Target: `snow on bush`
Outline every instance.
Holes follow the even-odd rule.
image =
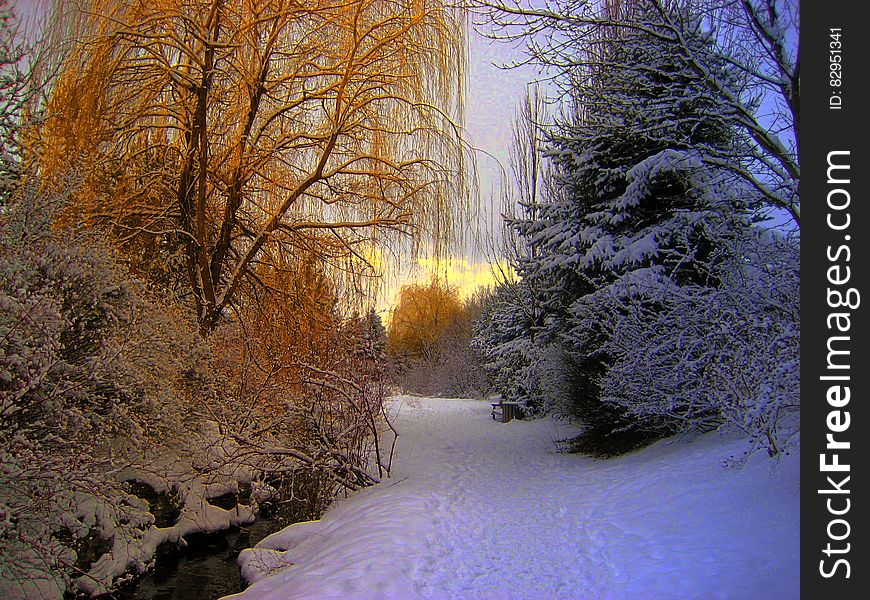
[[[197,372],[205,351],[193,328],[187,328],[170,307],[158,305],[116,265],[108,248],[92,237],[52,229],[53,218],[63,202],[59,197],[27,189],[0,213],[0,472],[0,590],[4,597],[59,597],[88,566],[78,555],[99,538],[110,545],[143,536],[151,517],[142,503],[128,493],[117,475],[119,467],[135,460],[148,446],[171,440],[190,391],[201,387]],[[97,587],[111,587],[114,572]]]
[[[608,335],[599,352],[609,357],[609,369],[603,381],[603,401],[619,406],[644,426],[682,431],[718,428],[739,429],[750,438],[748,454],[761,449],[773,456],[786,451],[796,443],[799,426],[799,340],[799,247],[794,241],[774,235],[750,232],[732,241],[732,256],[715,268],[719,286],[677,285],[666,279],[627,277],[604,292],[586,299],[586,305]]]
[[[328,502],[338,488],[355,489],[375,482],[388,467],[391,449],[379,447],[379,434],[389,426],[382,411],[385,394],[384,359],[375,325],[364,318],[343,318],[330,291],[310,304],[307,297],[277,296],[259,305],[260,315],[245,322],[229,318],[206,341],[186,311],[153,295],[114,259],[113,250],[91,234],[55,229],[63,198],[26,188],[0,211],[0,559],[0,597],[61,597],[67,589],[96,594],[106,593],[153,566],[158,544],[181,543],[188,533],[216,531],[253,520],[260,502],[299,486],[295,476],[318,483],[318,503]],[[177,497],[178,521],[157,526],[147,504],[130,493],[129,479]],[[251,500],[228,511],[213,505],[208,500],[228,493],[238,494],[242,483],[252,489]],[[325,291],[320,275],[308,288]]]

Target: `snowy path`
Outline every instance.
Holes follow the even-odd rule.
[[[439,598],[706,599],[719,598],[786,599],[799,597],[798,457],[789,457],[773,472],[768,461],[759,456],[740,471],[722,469],[720,459],[743,448],[712,434],[690,444],[664,441],[639,453],[607,462],[556,453],[553,440],[568,431],[547,420],[501,424],[490,420],[488,402],[402,397],[395,400],[400,436],[393,478],[335,505],[321,521],[295,525],[265,540],[244,558],[249,575],[266,566],[277,568],[237,597],[248,599],[335,598]]]

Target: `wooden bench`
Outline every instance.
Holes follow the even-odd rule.
[[[491,413],[493,420],[496,420],[505,423],[513,419],[521,419],[523,416],[522,403],[513,401],[500,401],[495,403],[491,403],[492,409]]]

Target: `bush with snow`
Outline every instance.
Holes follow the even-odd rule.
[[[799,425],[799,335],[799,250],[795,241],[751,232],[738,241],[740,250],[716,268],[718,287],[680,286],[671,281],[649,279],[619,293],[612,287],[585,300],[596,305],[590,312],[608,335],[599,351],[610,359],[607,375],[603,380],[602,399],[622,409],[641,426],[670,431],[687,431],[720,428],[743,431],[750,439],[749,453],[762,449],[772,456],[788,451],[796,442]]]
[[[70,231],[53,231],[52,221],[63,200],[32,189],[23,191],[0,215],[0,461],[0,554],[5,567],[0,574],[0,589],[5,597],[59,596],[88,565],[76,560],[85,539],[141,536],[151,519],[146,507],[128,493],[118,477],[118,468],[136,460],[147,448],[179,438],[177,424],[188,407],[184,398],[192,398],[205,388],[201,363],[207,353],[194,328],[186,326],[178,313],[151,298],[113,261],[111,251],[96,239]]]
[[[316,483],[314,506],[324,506],[339,489],[356,489],[375,482],[389,465],[390,449],[379,447],[380,435],[389,424],[382,410],[386,389],[381,332],[371,317],[344,318],[337,310],[335,298],[306,305],[306,298],[274,297],[259,304],[257,318],[227,320],[207,339],[202,338],[193,319],[183,309],[152,294],[115,259],[113,249],[93,234],[58,228],[56,216],[63,207],[63,198],[22,185],[0,213],[0,562],[0,596],[11,598],[40,596],[60,598],[66,589],[103,594],[152,566],[157,546],[196,531],[213,531],[253,520],[259,501],[295,493],[302,480]],[[180,512],[177,523],[156,527],[148,505],[131,494],[126,481],[133,479],[177,496]],[[238,491],[241,483],[254,490],[249,504],[230,511],[210,505],[208,499]]]

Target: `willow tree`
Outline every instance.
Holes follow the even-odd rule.
[[[466,319],[457,289],[434,279],[428,285],[412,284],[403,286],[400,292],[399,302],[392,312],[388,335],[388,348],[394,355],[405,355],[432,363],[438,358],[439,346],[450,328],[459,328]]]
[[[459,205],[464,203],[461,142],[456,134],[462,66],[462,26],[446,2],[409,0],[160,0],[86,0],[79,12],[68,17],[72,39],[77,40],[49,102],[49,119],[39,139],[42,175],[47,181],[73,168],[82,180],[70,217],[109,226],[132,254],[174,263],[189,285],[203,333],[213,330],[223,311],[258,283],[256,272],[278,244],[282,254],[302,251],[354,275],[365,269],[371,244],[396,240],[399,234],[443,239],[451,230]]]

